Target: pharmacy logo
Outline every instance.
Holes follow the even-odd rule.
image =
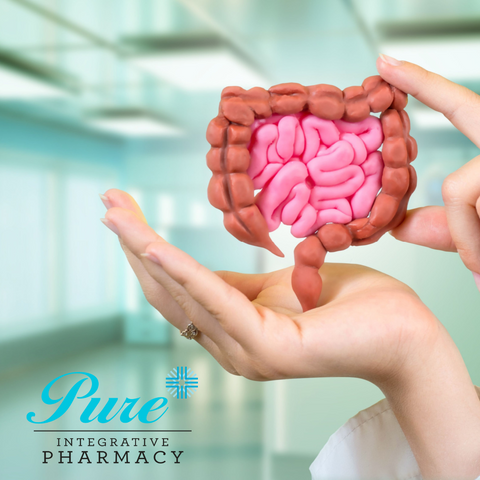
[[[198,387],[198,376],[193,373],[191,369],[187,369],[187,367],[175,367],[166,378],[166,387],[173,396],[178,399],[185,399],[193,394]]]

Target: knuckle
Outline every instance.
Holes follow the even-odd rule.
[[[184,312],[186,316],[190,319],[194,319],[196,317],[195,306],[192,302],[190,296],[184,291],[177,292],[172,296],[176,302]]]
[[[436,75],[435,75],[427,69],[422,68],[418,70],[418,76],[420,81],[425,85],[430,85],[436,83],[437,79]]]
[[[177,304],[184,310],[188,307],[188,302],[187,295],[183,292],[176,292],[173,296]]]
[[[119,237],[119,243],[121,247],[122,250],[127,257],[127,260],[130,254],[130,250],[129,249],[123,240]]]
[[[261,382],[266,381],[271,379],[264,376],[261,373],[254,369],[248,369],[240,373],[243,377],[249,380],[254,381]]]
[[[226,298],[226,299],[230,299],[235,298],[235,295],[238,295],[238,290],[235,289],[235,288],[228,284],[225,284],[223,288],[222,289],[222,296]]]
[[[236,376],[240,376],[240,375],[235,369],[231,368],[224,368],[226,371],[232,375]]]
[[[250,380],[262,382],[287,378],[270,362],[259,359],[254,359],[250,357],[233,366],[238,371],[238,374]]]
[[[156,301],[157,297],[155,289],[147,285],[142,285],[141,287],[144,294],[145,298],[150,305],[154,307],[156,307]]]
[[[265,381],[269,379],[264,376],[253,362],[249,359],[243,359],[243,360],[233,365],[238,374],[243,377],[249,380],[256,381]]]
[[[204,269],[203,265],[202,265],[196,261],[193,261],[192,263],[190,275],[186,278],[183,279],[183,284],[188,285],[190,284],[192,278],[201,278],[202,272],[203,268]]]
[[[453,204],[458,203],[462,196],[462,184],[456,171],[446,177],[442,185],[442,197],[446,205],[447,204]]]
[[[235,369],[233,365],[227,362],[223,362],[221,365],[224,370],[231,374],[235,376],[240,376],[239,372]]]
[[[220,350],[221,354],[215,357],[218,362],[224,370],[233,375],[238,376],[242,375],[238,372],[238,368],[236,366],[236,358],[231,351],[224,351]]]
[[[469,246],[457,243],[457,250],[463,262],[468,269],[472,271],[479,271],[480,267],[480,259],[478,253]]]
[[[463,115],[473,109],[474,111],[480,108],[480,96],[471,90],[463,86],[458,86],[459,100],[450,110],[444,112],[444,116],[450,121],[454,121],[461,113]]]

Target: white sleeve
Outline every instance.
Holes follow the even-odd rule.
[[[408,443],[386,398],[371,407],[360,412],[344,424],[338,431],[333,434],[311,465],[310,470],[313,480],[333,480],[337,479],[360,480],[372,480],[388,478],[392,480],[421,480],[420,470]],[[480,398],[480,388],[476,387],[477,393]]]

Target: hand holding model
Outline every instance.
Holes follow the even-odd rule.
[[[256,380],[328,376],[354,376],[380,382],[388,379],[400,365],[407,361],[407,351],[413,342],[424,344],[426,336],[436,331],[436,321],[411,289],[391,277],[362,266],[326,264],[322,267],[325,283],[319,308],[303,313],[290,284],[292,268],[265,274],[243,274],[231,272],[212,272],[198,263],[184,252],[163,240],[146,222],[137,204],[129,195],[118,190],[110,190],[104,194],[110,207],[106,215],[106,224],[118,233],[125,253],[140,282],[147,299],[164,317],[182,331],[191,321],[201,332],[194,338],[211,353],[226,370]]]
[[[399,240],[446,251],[457,251],[467,268],[472,271],[479,290],[480,289],[480,156],[477,156],[445,179],[442,190],[445,207],[433,206],[420,208],[409,211],[404,222],[391,232]],[[408,93],[429,107],[443,114],[461,132],[480,148],[480,96],[466,88],[409,62],[401,62],[385,57],[385,61],[380,58],[377,62],[378,71],[386,81]]]
[[[378,385],[387,397],[413,451],[424,478],[474,478],[480,475],[480,404],[460,354],[446,330],[409,287],[386,275],[361,266],[326,264],[322,266],[323,287],[318,307],[304,313],[291,287],[292,268],[266,274],[247,275],[230,272],[211,272],[182,251],[164,241],[147,224],[137,204],[129,195],[118,190],[109,190],[103,198],[108,210],[104,223],[119,235],[121,244],[149,302],[174,326],[183,331],[191,322],[200,330],[195,338],[227,371],[255,380],[267,380],[308,377],[349,376],[366,379]],[[458,249],[468,267],[480,273],[480,228],[476,210],[480,187],[475,194],[475,175],[480,178],[480,162],[472,160],[466,178],[461,170],[448,179],[446,212],[436,207],[415,211],[393,233],[399,239],[446,250]],[[434,107],[438,105],[440,98],[457,126],[472,138],[475,134],[474,124],[479,125],[480,115],[473,116],[478,99],[472,94],[411,64],[391,65],[379,60],[378,69],[387,81]],[[458,213],[451,223],[449,210]],[[439,87],[433,100],[427,95]],[[462,115],[469,115],[469,120],[462,120]],[[454,195],[461,188],[463,194]]]

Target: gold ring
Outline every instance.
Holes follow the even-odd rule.
[[[180,332],[180,335],[190,340],[197,336],[199,332],[196,326],[192,323],[190,323],[186,328],[186,329]]]

